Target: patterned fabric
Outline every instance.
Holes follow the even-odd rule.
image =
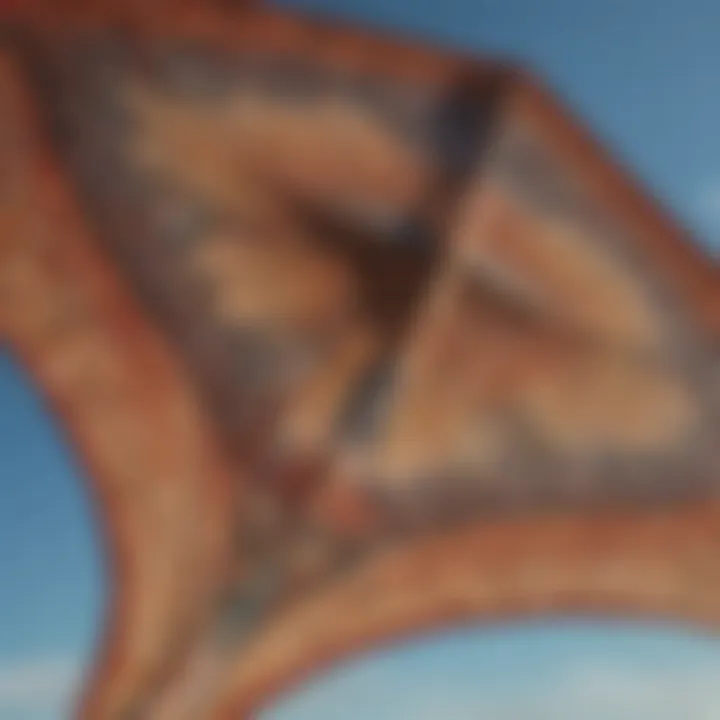
[[[68,7],[65,15],[39,2],[0,26],[0,329],[35,373],[88,463],[105,516],[116,579],[116,602],[96,675],[89,679],[83,714],[93,718],[245,717],[302,673],[368,644],[442,622],[497,613],[605,609],[681,615],[714,624],[720,616],[720,589],[714,559],[720,541],[716,337],[720,317],[715,269],[533,80],[516,70],[410,47],[268,11],[195,5]]]

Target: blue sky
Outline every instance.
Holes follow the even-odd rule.
[[[720,654],[716,641],[670,628],[659,629],[638,624],[565,622],[464,629],[391,647],[348,662],[277,702],[260,720],[396,720],[401,717],[416,720],[607,720],[716,720],[720,715]]]
[[[53,423],[30,381],[8,353],[0,352],[0,553],[0,719],[5,720],[41,720],[63,717],[61,707],[67,708],[71,700],[71,688],[77,684],[83,663],[90,650],[101,613],[102,597],[102,574],[101,555],[81,474],[58,428]]]
[[[548,81],[637,175],[710,248],[720,247],[720,4],[712,0],[363,0],[285,0],[279,4],[320,11],[425,38],[436,43],[524,60]],[[268,714],[266,720],[340,720],[432,717],[559,720],[718,720],[720,707],[716,678],[720,677],[720,644],[687,635],[589,624],[525,628],[508,632],[477,630],[451,635],[343,668]],[[0,717],[4,720],[44,720],[67,717],[71,694],[90,652],[102,605],[102,565],[80,472],[59,431],[49,419],[30,382],[6,354],[0,353]],[[616,698],[616,706],[602,705],[601,695]]]

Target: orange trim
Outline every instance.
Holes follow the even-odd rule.
[[[651,510],[610,510],[583,514],[477,521],[472,526],[414,540],[372,558],[344,580],[317,591],[309,598],[277,614],[266,632],[237,659],[231,678],[211,718],[252,718],[279,697],[338,662],[406,638],[472,622],[495,623],[542,616],[625,617],[638,620],[680,622],[718,633],[720,624],[719,581],[715,563],[720,542],[720,503]]]
[[[53,2],[49,0],[29,0],[7,17],[49,39],[67,34],[112,28],[126,30],[146,41],[173,38],[210,43],[213,47],[234,50],[258,50],[281,54],[297,54],[337,68],[402,80],[441,85],[457,73],[469,69],[493,75],[501,64],[445,49],[428,47],[415,42],[404,42],[382,32],[356,29],[339,21],[308,17],[285,10],[249,5],[231,7],[228,3],[162,0],[154,2],[107,0],[96,2]]]
[[[228,47],[297,54],[352,71],[441,87],[469,69],[492,78],[505,69],[499,65],[385,39],[334,24],[305,20],[285,12],[244,7],[235,11],[197,2],[172,3],[107,1],[64,3],[30,0],[6,14],[48,40],[83,30],[125,27],[147,42],[174,37]],[[39,140],[39,123],[12,62],[0,64],[0,94],[5,93],[14,116],[13,129],[21,129],[31,180],[34,211],[57,217],[57,237],[61,239],[69,278],[86,290],[102,328],[114,339],[115,351],[126,377],[142,379],[143,392],[135,399],[137,423],[157,421],[156,401],[186,398],[203,462],[197,487],[208,489],[209,524],[230,530],[228,470],[188,382],[169,349],[97,251],[66,188],[67,183]],[[648,199],[536,81],[518,72],[508,112],[535,124],[551,148],[574,169],[593,197],[634,231],[641,246],[677,284],[701,320],[714,332],[720,330],[716,266],[689,242],[687,235]],[[532,600],[527,593],[474,606],[447,597],[404,618],[395,618],[355,635],[339,636],[325,647],[309,648],[300,661],[231,688],[221,711],[249,716],[278,692],[328,663],[382,641],[473,618],[493,618],[538,612],[613,610],[671,617],[689,617],[714,625],[718,620],[715,609],[706,615],[707,593],[685,606],[654,600],[640,592],[635,595],[594,592],[590,580]],[[121,508],[103,462],[98,461],[92,432],[76,405],[76,399],[44,380],[47,354],[33,333],[12,331],[11,340],[70,429],[94,481],[91,490],[97,497],[104,518],[117,590],[95,685],[85,703],[85,717],[103,717],[115,684],[131,662],[125,646],[139,596],[152,590],[133,586],[133,566],[138,559],[132,552]],[[715,507],[673,512],[663,535],[652,532],[662,514],[646,513],[596,524],[577,516],[568,544],[594,531],[594,548],[609,546],[607,558],[632,555],[663,560],[680,572],[696,549],[714,541],[719,523]],[[544,519],[525,520],[521,531],[510,523],[496,525],[497,533],[488,531],[487,547],[494,552],[494,542],[507,531],[506,556],[527,564],[547,537]],[[409,580],[401,589],[421,601],[428,585],[427,575],[422,582]],[[425,561],[428,546],[426,540],[407,552],[407,566]],[[588,574],[604,563],[602,552],[592,550],[582,564]],[[220,585],[226,558],[220,550],[211,577]],[[277,627],[292,626],[293,608],[277,616]],[[645,555],[644,532],[660,541],[651,555]],[[321,608],[331,590],[313,596],[311,604]],[[339,602],[331,612],[345,613],[341,584]],[[473,549],[473,545],[459,545],[453,559]],[[612,544],[622,531],[628,544]],[[688,553],[673,562],[673,549]],[[252,664],[252,651],[242,662]],[[492,568],[491,557],[481,569]],[[381,582],[377,593],[387,591]]]
[[[53,264],[41,289],[41,307],[50,308],[70,292],[91,325],[85,333],[101,332],[100,341],[111,344],[113,392],[123,393],[129,407],[120,410],[120,420],[134,423],[134,437],[162,437],[152,441],[155,466],[170,471],[179,465],[167,453],[173,434],[180,447],[174,452],[196,462],[197,467],[185,477],[188,492],[193,491],[206,510],[207,538],[199,527],[182,529],[183,546],[199,567],[179,567],[181,577],[159,588],[167,591],[166,610],[176,610],[166,628],[165,645],[174,632],[191,632],[203,607],[213,600],[227,567],[225,530],[230,528],[230,475],[192,388],[160,335],[149,325],[134,300],[95,247],[67,190],[67,182],[53,162],[41,135],[36,115],[23,86],[22,78],[10,58],[0,55],[0,100],[3,132],[14,141],[18,157],[10,156],[13,190],[20,187],[18,206],[0,206],[0,221],[6,235],[0,238],[0,290],[8,282],[10,301],[0,311],[2,333],[36,380],[79,451],[105,530],[105,544],[114,583],[94,675],[83,703],[82,717],[109,717],[118,686],[131,675],[144,649],[128,645],[144,606],[158,589],[151,586],[137,587],[136,577],[146,558],[136,552],[127,522],[133,501],[123,500],[122,468],[97,445],[97,429],[76,387],[53,374],[57,343],[42,336],[54,329],[37,321],[45,311],[12,303],[13,266],[37,272]],[[50,225],[52,236],[44,242],[18,224],[31,222],[34,215]],[[201,585],[203,578],[208,582],[184,602],[178,602],[177,592],[184,593],[193,581]],[[156,489],[181,479],[170,476],[156,479]]]
[[[574,178],[609,215],[616,218],[629,229],[639,246],[677,286],[691,308],[713,333],[720,332],[720,276],[716,262],[698,246],[690,234],[679,225],[658,202],[653,199],[634,182],[630,171],[613,160],[611,155],[584,129],[582,124],[535,78],[525,73],[518,73],[508,110],[508,119],[516,115],[520,122],[534,127],[557,159],[571,170]]]

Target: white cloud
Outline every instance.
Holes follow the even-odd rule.
[[[81,667],[74,660],[60,659],[43,659],[21,662],[0,664],[0,718],[12,714],[25,716],[46,711],[53,711],[53,716],[62,716],[63,710],[71,707],[82,677]]]
[[[633,663],[616,662],[601,664],[581,660],[557,670],[548,681],[529,686],[504,684],[501,689],[482,681],[481,670],[476,684],[445,682],[395,682],[397,675],[384,682],[377,676],[374,687],[362,682],[362,690],[346,676],[344,682],[337,683],[334,688],[321,682],[296,696],[297,704],[290,698],[279,707],[269,709],[263,720],[346,720],[369,717],[379,720],[402,717],[424,720],[451,718],[455,720],[578,720],[720,720],[720,661],[663,664],[656,667],[643,667]]]
[[[566,713],[570,716],[581,716],[590,720],[629,720],[649,718],[653,720],[718,720],[720,716],[720,662],[675,664],[656,668],[645,668],[619,663],[604,666],[591,664],[568,671],[565,684],[557,688],[552,703],[555,708],[567,707]]]
[[[537,687],[529,692],[524,692],[522,686],[517,686],[515,693],[487,697],[487,687],[474,693],[470,690],[459,697],[447,696],[444,712],[439,712],[439,706],[428,707],[429,712],[412,715],[420,720],[448,717],[460,719],[491,718],[495,720],[576,720],[581,717],[585,720],[718,720],[720,716],[720,662],[698,666],[641,669],[633,665],[614,664],[605,666],[586,664],[568,668],[543,687]]]

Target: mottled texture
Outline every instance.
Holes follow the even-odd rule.
[[[98,655],[97,693],[87,695],[86,712],[89,717],[122,717],[151,688],[160,667],[170,667],[177,644],[203,626],[221,591],[227,559],[227,499],[230,494],[227,469],[195,395],[167,345],[152,331],[134,300],[97,253],[61,179],[48,160],[46,146],[38,134],[37,119],[27,108],[27,94],[13,61],[0,54],[0,329],[32,372],[79,448],[95,484],[92,491],[101,506],[115,588],[103,652]]]
[[[713,560],[718,541],[718,424],[717,341],[720,313],[716,268],[620,172],[536,82],[506,68],[401,45],[269,11],[224,9],[186,2],[175,11],[109,3],[60,14],[41,3],[28,5],[4,43],[0,80],[0,328],[27,362],[71,429],[96,485],[116,563],[117,607],[96,680],[89,685],[84,715],[94,718],[248,717],[283,685],[328,662],[391,637],[447,622],[528,612],[621,611],[677,616],[716,625],[720,595]]]

